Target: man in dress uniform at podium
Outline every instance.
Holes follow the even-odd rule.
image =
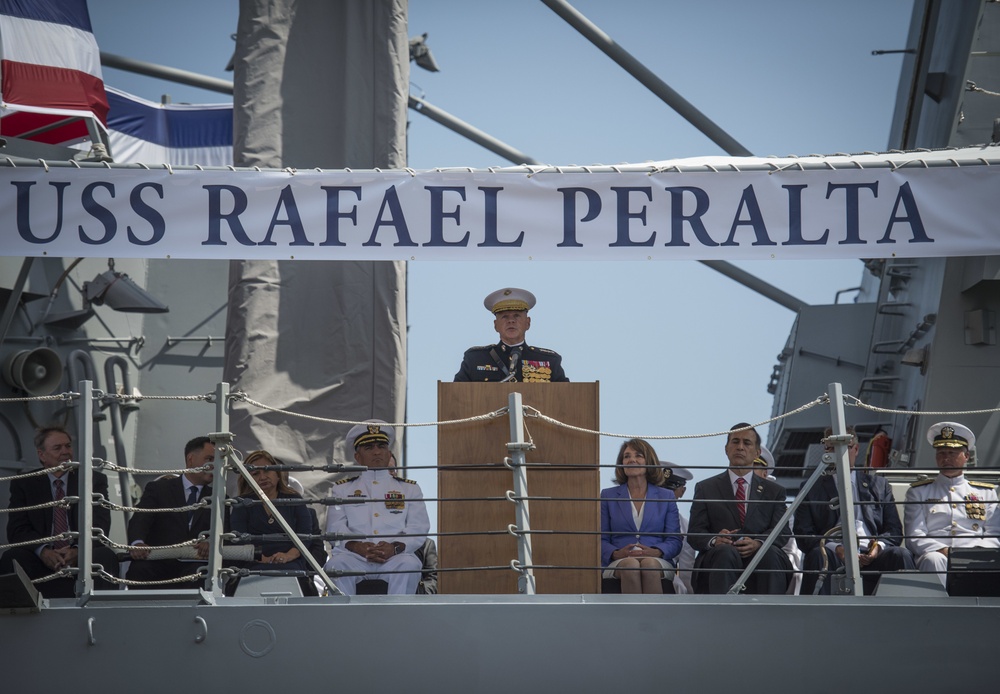
[[[485,298],[484,305],[494,316],[494,327],[501,339],[497,344],[473,347],[466,351],[459,371],[453,379],[457,382],[562,382],[568,381],[561,364],[562,356],[551,350],[530,346],[525,341],[525,334],[532,322],[527,312],[537,303],[534,295],[526,290],[515,288],[504,288],[493,292]]]
[[[997,522],[994,518],[998,497],[994,483],[966,480],[964,469],[970,458],[970,451],[975,445],[975,435],[967,427],[955,422],[941,422],[929,427],[926,440],[935,448],[935,460],[940,473],[934,478],[914,482],[907,491],[904,518],[904,526],[907,537],[906,544],[915,557],[918,571],[936,572],[943,584],[947,585],[948,554],[951,548],[981,547],[1000,548],[995,529],[986,527]]]

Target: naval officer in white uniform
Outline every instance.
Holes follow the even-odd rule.
[[[1000,547],[1000,540],[987,535],[995,534],[995,529],[986,529],[996,512],[997,492],[994,484],[967,480],[964,475],[964,470],[975,444],[975,436],[967,427],[955,422],[943,422],[932,425],[927,434],[928,441],[935,449],[935,460],[940,472],[936,477],[913,483],[908,490],[905,499],[904,529],[907,536],[906,544],[914,556],[918,571],[936,572],[943,584],[947,585],[948,554],[951,547]]]
[[[382,420],[369,420],[353,427],[348,433],[347,440],[354,442],[356,463],[370,468],[361,475],[336,482],[332,491],[333,497],[370,499],[367,503],[332,505],[328,513],[326,532],[365,535],[366,539],[335,543],[325,569],[367,573],[363,575],[334,577],[333,581],[345,594],[355,595],[357,582],[366,578],[382,579],[388,582],[388,594],[415,594],[421,575],[422,561],[413,553],[423,546],[430,527],[421,489],[416,482],[394,477],[390,472],[390,448],[394,439],[394,430]]]

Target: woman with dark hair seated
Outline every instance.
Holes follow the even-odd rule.
[[[288,484],[288,471],[269,470],[264,468],[281,464],[268,451],[258,450],[249,454],[244,462],[258,486],[269,500],[294,499],[302,498],[300,494]],[[289,537],[279,540],[267,541],[257,547],[255,553],[260,559],[246,567],[255,570],[308,570],[309,566]],[[234,532],[256,535],[272,535],[284,533],[283,529],[264,503],[250,505],[241,505],[234,508],[231,514],[231,527]],[[305,505],[277,504],[276,509],[296,534],[312,534],[315,529],[309,510]],[[241,498],[260,499],[245,478],[239,477],[238,493]],[[312,585],[310,581],[302,581],[304,593]],[[315,594],[312,589],[306,594]]]
[[[620,579],[622,593],[663,593],[661,579],[672,580],[675,566],[673,560],[679,554],[682,544],[677,506],[673,492],[659,486],[663,479],[663,471],[655,452],[647,441],[632,438],[621,446],[616,462],[615,475],[616,486],[601,491],[602,564],[606,567],[602,577]]]

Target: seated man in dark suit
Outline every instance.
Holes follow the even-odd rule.
[[[696,556],[693,586],[697,593],[726,594],[761,548],[764,540],[778,524],[785,510],[785,490],[781,485],[753,474],[754,461],[761,453],[760,435],[745,422],[732,427],[725,447],[730,469],[696,484],[688,531],[688,543],[700,553]],[[786,524],[747,582],[748,593],[785,594],[791,565],[782,548],[791,538]]]
[[[469,348],[465,353],[459,371],[454,378],[454,382],[564,382],[569,380],[563,370],[561,356],[552,350],[530,346],[525,341],[525,334],[532,324],[527,312],[537,303],[533,293],[517,288],[504,288],[493,292],[485,298],[484,305],[494,316],[494,328],[502,339],[497,344]]]
[[[68,496],[79,496],[79,470],[54,470],[61,464],[71,462],[73,458],[71,438],[63,427],[49,426],[38,430],[33,441],[42,467],[50,470],[49,474],[13,480],[10,486],[10,509],[28,507],[46,503]],[[11,548],[0,557],[0,574],[13,573],[13,562],[17,561],[28,576],[33,580],[55,573],[64,568],[77,566],[78,543],[76,538],[43,544]],[[57,507],[11,512],[8,517],[7,536],[9,543],[32,542],[67,531],[78,531],[78,508],[75,502],[68,508]],[[34,584],[45,598],[75,597],[76,577],[64,577]],[[101,564],[107,573],[117,577],[118,563],[112,550],[96,542],[93,546],[93,564]],[[108,537],[111,523],[110,511],[103,506],[93,506],[93,527],[100,528]],[[94,471],[92,492],[108,497],[108,482],[104,474]],[[115,584],[95,578],[94,589],[110,590],[116,588]]]
[[[855,520],[859,551],[858,561],[862,572],[881,572],[915,568],[911,553],[902,546],[902,526],[890,486],[884,478],[868,474],[862,469],[855,469],[855,462],[860,448],[854,427],[847,427],[846,431],[852,438],[848,451],[855,505]],[[833,572],[844,565],[844,547],[838,534],[836,540],[823,542],[822,535],[841,523],[839,510],[830,508],[830,501],[838,497],[836,478],[830,474],[821,478],[809,492],[795,513],[794,526],[798,545],[805,554],[801,595],[813,595],[823,564],[823,553],[826,553],[828,571]],[[872,595],[878,583],[879,573],[862,573],[864,594]],[[831,591],[831,582],[827,577],[820,590],[820,594],[829,595]],[[835,447],[831,444],[825,444],[826,451],[832,452]],[[823,438],[831,436],[831,429],[827,428]]]
[[[129,551],[132,559],[127,575],[128,580],[145,581],[164,581],[196,573],[201,566],[202,562],[173,559],[149,560],[150,546],[173,545],[197,538],[201,533],[210,531],[211,517],[208,507],[190,511],[155,513],[136,511],[128,524],[128,539],[133,548]],[[171,476],[154,480],[147,484],[138,505],[140,509],[181,508],[211,497],[213,473],[197,469],[215,461],[215,447],[208,437],[201,436],[189,441],[184,448],[185,466],[190,471],[178,477]],[[203,579],[183,582],[150,586],[157,588],[201,588],[204,583]],[[208,542],[197,544],[198,559],[208,559]],[[225,516],[225,530],[228,531],[228,510]]]

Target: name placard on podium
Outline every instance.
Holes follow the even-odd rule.
[[[438,575],[441,594],[517,594],[517,573],[508,566],[518,555],[517,539],[506,531],[515,521],[515,505],[503,497],[513,487],[513,472],[504,466],[510,434],[509,418],[504,417],[485,422],[443,426],[438,429],[438,532],[473,532],[485,534],[438,536],[440,568],[508,567],[476,571],[442,572]],[[526,453],[529,504],[534,566],[599,567],[600,557],[600,494],[599,437],[525,417],[526,438],[536,446]],[[507,406],[509,393],[520,392],[524,404],[562,422],[594,431],[599,430],[599,383],[450,383],[438,382],[438,420],[454,420],[491,412]],[[596,593],[600,591],[599,569],[536,569],[537,593]],[[595,534],[558,534],[563,531],[589,531]]]

